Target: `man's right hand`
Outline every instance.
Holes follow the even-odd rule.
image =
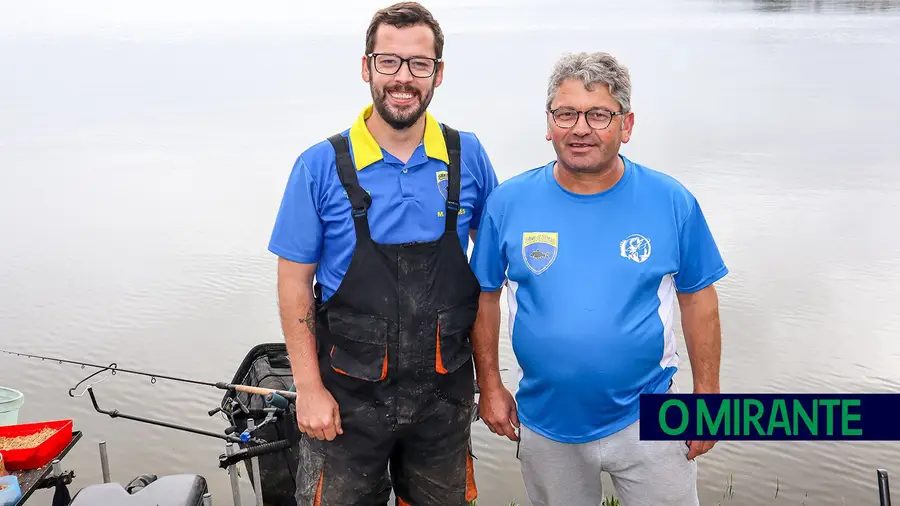
[[[316,439],[332,441],[337,435],[343,434],[340,416],[339,407],[333,396],[322,384],[316,386],[297,391],[296,404],[296,410],[299,430]]]
[[[512,441],[518,441],[516,431],[519,427],[516,404],[513,396],[501,382],[495,385],[480,389],[479,400],[479,415],[491,431],[499,435],[503,435]]]

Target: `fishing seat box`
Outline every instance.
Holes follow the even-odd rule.
[[[285,440],[291,442],[288,448],[258,457],[261,484],[254,483],[252,460],[246,460],[242,463],[247,469],[251,486],[262,488],[263,502],[268,506],[297,506],[295,494],[298,466],[302,465],[299,444],[301,435],[296,421],[294,404],[290,403],[288,409],[277,420],[255,431],[254,435],[270,442]],[[235,372],[231,383],[287,391],[293,388],[293,376],[286,345],[282,342],[257,344],[250,349]],[[261,424],[266,416],[259,414],[247,415],[229,402],[238,400],[252,411],[266,408],[265,397],[232,390],[223,395],[221,406],[230,421],[236,428],[238,434],[247,428],[247,420],[252,417],[256,425]],[[250,448],[254,444],[240,443],[240,448]]]
[[[202,476],[191,474],[162,476],[141,487],[136,492],[128,493],[133,487],[124,488],[118,483],[105,483],[90,485],[79,490],[72,499],[69,506],[203,506],[203,495],[208,492],[207,482]]]

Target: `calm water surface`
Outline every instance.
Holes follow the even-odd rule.
[[[348,126],[368,100],[368,87],[358,78],[362,36],[374,6],[360,1],[340,12],[282,4],[252,12],[226,6],[205,12],[187,10],[119,12],[97,1],[80,8],[9,5],[0,32],[0,347],[218,381],[227,380],[254,343],[281,340],[275,295],[275,261],[265,247],[293,158],[308,145]],[[433,103],[433,114],[456,127],[475,131],[485,144],[502,180],[553,159],[552,147],[543,140],[545,82],[555,57],[568,50],[609,50],[630,67],[634,82],[635,132],[624,154],[678,177],[698,196],[732,273],[720,285],[723,334],[722,390],[744,392],[891,392],[900,389],[900,237],[896,232],[900,209],[900,97],[900,1],[646,1],[624,3],[568,2],[565,10],[542,0],[431,3],[447,34],[447,76]],[[893,443],[721,443],[699,462],[702,504],[877,504],[875,469],[882,466],[900,477],[900,445]],[[105,417],[93,411],[87,398],[70,399],[65,392],[87,373],[76,367],[0,355],[0,383],[26,392],[22,421],[72,417],[86,437],[66,461],[81,486],[101,479],[96,442],[108,440],[114,479],[126,482],[139,473],[197,472],[210,478],[216,504],[228,502],[227,475],[216,466],[223,446],[216,440]],[[96,387],[100,406],[220,430],[223,422],[205,414],[220,399],[220,391],[118,375]],[[481,504],[527,503],[512,442],[494,436],[480,422],[474,429]],[[506,382],[515,389],[516,364],[505,334],[501,350]],[[683,368],[676,377],[682,390],[690,390],[691,372],[682,341]]]

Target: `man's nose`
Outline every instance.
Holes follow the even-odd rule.
[[[408,83],[413,81],[414,77],[411,73],[409,66],[410,62],[402,62],[398,71],[394,76],[394,80],[399,82]]]
[[[575,124],[572,128],[573,132],[578,135],[584,136],[590,134],[593,130],[587,122],[587,118],[586,114],[579,114]]]

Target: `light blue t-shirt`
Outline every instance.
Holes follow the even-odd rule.
[[[369,105],[362,111],[353,125],[341,134],[349,138],[351,152],[360,186],[370,194],[372,202],[368,212],[368,221],[372,240],[384,244],[434,240],[444,233],[449,157],[440,124],[427,112],[424,139],[406,163],[380,148],[364,123],[374,109]],[[317,263],[316,279],[322,286],[322,299],[327,301],[337,289],[349,265],[356,242],[350,203],[336,170],[334,148],[325,138],[306,150],[296,160],[285,189],[268,247],[276,255],[300,263]],[[499,182],[484,147],[472,132],[459,131],[461,148],[460,193],[457,229],[463,251],[468,252],[469,229],[477,229],[487,196]]]
[[[561,188],[553,174],[553,162],[506,180],[489,197],[473,250],[472,266],[484,291],[496,291],[508,280],[509,324],[513,349],[520,367],[520,380],[516,397],[521,423],[555,441],[571,443],[585,442],[609,435],[638,420],[640,393],[664,393],[678,365],[674,328],[676,291],[694,292],[714,283],[728,272],[695,196],[673,178],[635,163],[622,156],[626,170],[617,185],[597,195],[579,195]]]

